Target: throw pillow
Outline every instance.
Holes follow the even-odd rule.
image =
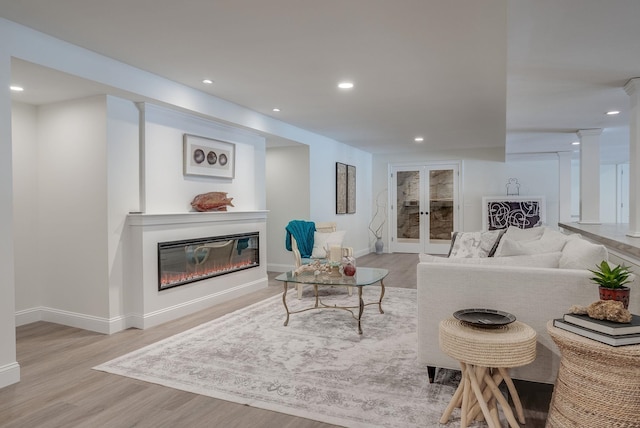
[[[433,256],[425,254],[419,254],[420,262],[433,263],[440,263],[471,264],[475,265],[498,266],[530,267],[535,268],[558,268],[562,252],[549,253],[530,255],[511,256],[507,257],[469,258],[446,258]]]
[[[608,260],[608,252],[605,246],[591,243],[583,239],[571,239],[566,244],[562,251],[562,256],[560,259],[559,267],[563,269],[594,269],[604,260]]]
[[[342,246],[342,245],[346,231],[339,231],[327,233],[319,232],[315,231],[314,234],[314,244],[311,256],[311,258],[328,258],[328,250],[333,246]]]
[[[562,250],[568,240],[575,239],[570,236],[546,227],[541,238],[536,240],[516,241],[505,237],[501,240],[501,244],[496,253],[496,257],[514,256],[521,255],[531,255],[535,254],[557,252]]]
[[[536,227],[525,229],[521,229],[517,227],[513,226],[509,226],[506,231],[504,237],[512,240],[513,241],[521,241],[536,240],[541,238],[544,232],[548,228],[544,227]]]
[[[454,235],[449,257],[454,258],[489,257],[492,257],[497,247],[499,241],[504,231],[502,230],[492,230],[494,231],[476,232],[459,232]]]

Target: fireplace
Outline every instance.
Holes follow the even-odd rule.
[[[259,266],[259,232],[248,233],[158,243],[158,287],[159,291],[205,279]]]

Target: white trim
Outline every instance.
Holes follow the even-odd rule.
[[[16,362],[14,362],[0,367],[0,388],[4,388],[4,387],[20,382],[20,365]]]
[[[142,329],[147,328],[185,316],[257,290],[267,287],[268,283],[267,279],[261,279],[186,302],[145,314],[128,314],[123,317],[119,316],[110,319],[65,311],[46,307],[37,307],[16,312],[16,326],[19,326],[39,321],[49,322],[105,334],[112,334],[132,327]]]
[[[111,320],[104,318],[46,307],[41,306],[16,312],[16,326],[19,326],[39,321],[49,322],[101,333],[108,334],[125,329],[115,330],[112,325],[123,324],[121,319],[115,318]]]
[[[127,314],[126,321],[127,328],[131,327],[135,328],[144,329],[152,327],[196,312],[258,290],[268,287],[268,281],[265,277],[264,279],[257,280],[189,301],[144,314]]]
[[[36,322],[42,320],[42,313],[43,307],[34,307],[36,308],[31,308],[23,310],[16,311],[15,316],[15,321],[16,327]]]
[[[397,219],[394,215],[393,205],[397,214],[396,193],[397,189],[394,188],[395,178],[393,174],[400,170],[406,170],[415,169],[421,171],[421,181],[420,198],[422,204],[424,195],[428,193],[428,190],[422,187],[426,178],[422,176],[428,169],[434,169],[440,167],[451,167],[458,174],[454,179],[454,187],[455,193],[454,204],[454,231],[459,230],[464,230],[464,163],[462,159],[457,160],[426,160],[417,162],[413,161],[403,162],[392,162],[387,164],[387,187],[389,190],[387,193],[387,218],[389,221],[386,231],[388,245],[385,248],[384,252],[427,252],[431,251],[434,253],[445,251],[449,244],[444,245],[436,244],[435,246],[428,244],[423,238],[419,244],[414,245],[399,244],[396,235],[396,226]],[[424,208],[423,211],[429,211]]]
[[[292,270],[295,269],[295,265],[293,263],[291,264],[268,264],[266,269],[270,272],[287,272]]]
[[[214,221],[219,223],[222,222],[245,222],[251,220],[257,221],[266,220],[268,211],[235,211],[233,212],[191,212],[179,213],[157,214],[152,214],[132,213],[127,216],[129,225],[134,226],[150,226],[165,225],[188,224],[206,223]]]

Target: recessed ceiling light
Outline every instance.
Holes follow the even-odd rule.
[[[10,90],[16,92],[20,92],[24,91],[24,89],[23,87],[11,85],[10,88]]]
[[[282,111],[278,108],[273,108],[272,112],[273,111],[274,112],[278,112]]]
[[[424,140],[424,138],[422,137],[415,137],[414,140],[416,142],[423,142]]]
[[[573,141],[575,142],[570,143],[575,146],[580,145],[580,142],[578,141]]]
[[[343,89],[351,89],[355,86],[354,85],[352,82],[348,82],[344,81],[346,82],[341,82],[338,84],[338,88]]]
[[[205,84],[209,85],[213,83],[214,82],[210,79],[204,79],[202,82]]]
[[[620,113],[620,111],[612,110],[614,111],[609,111],[605,114],[610,115],[616,115]]]

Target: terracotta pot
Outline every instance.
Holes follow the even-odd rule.
[[[612,300],[619,301],[623,302],[624,308],[628,309],[629,302],[630,296],[630,287],[625,287],[614,289],[607,288],[600,286],[599,289],[600,300]]]

